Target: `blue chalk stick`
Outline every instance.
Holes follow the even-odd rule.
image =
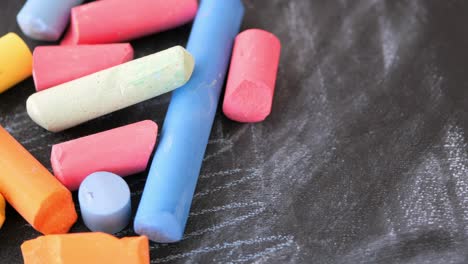
[[[182,239],[199,173],[217,108],[220,94],[226,74],[234,40],[239,31],[244,12],[241,0],[202,0],[192,30],[187,47],[188,51],[194,56],[196,63],[195,69],[191,79],[185,86],[176,90],[173,94],[162,131],[161,141],[152,163],[149,174],[134,223],[135,232],[142,235],[146,235],[150,240],[163,243],[169,243],[176,242]]]
[[[25,35],[36,40],[55,41],[59,39],[66,27],[70,18],[71,8],[80,4],[85,0],[28,0],[20,11],[17,16],[17,21],[21,29]]]
[[[127,184],[121,177],[109,172],[97,172],[87,176],[80,186],[78,196],[82,218],[85,224],[91,231],[98,232],[103,232],[111,234],[117,233],[125,228],[130,221],[131,215],[131,207],[130,190]]]

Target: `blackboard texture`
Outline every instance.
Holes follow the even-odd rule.
[[[219,113],[215,122],[193,204],[185,238],[181,243],[169,245],[151,244],[152,263],[468,263],[468,257],[468,84],[468,1],[454,0],[268,0],[245,0],[246,16],[242,28],[262,28],[276,33],[284,44],[273,112],[266,122],[252,125],[233,123]],[[0,96],[0,123],[42,162],[50,168],[49,155],[52,144],[148,118],[162,124],[170,95],[160,97],[58,134],[48,133],[33,123],[25,113],[25,99],[35,90],[31,78]],[[5,225],[0,232],[0,263],[21,263],[20,243],[39,235],[9,207]],[[177,44],[185,45],[191,27],[187,25],[178,29],[132,41],[138,58]],[[11,31],[20,32],[14,18],[24,1],[1,0],[0,5],[0,35]],[[127,178],[132,190],[134,210],[138,203],[145,180],[145,174]],[[72,232],[87,231],[81,220],[73,228]],[[131,226],[118,236],[134,235]],[[41,43],[28,41],[31,49]]]

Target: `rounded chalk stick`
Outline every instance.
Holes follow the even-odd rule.
[[[71,20],[69,29],[61,43],[63,45],[90,44],[115,43],[129,40],[152,34],[173,28],[189,22],[193,19],[197,11],[198,4],[196,0],[134,0],[130,1],[112,0],[105,1],[95,1],[73,8],[71,12]]]
[[[226,89],[223,105],[223,111],[226,116],[232,120],[246,123],[263,121],[271,112],[280,55],[281,45],[279,39],[273,34],[263,30],[255,29],[250,29],[241,33],[236,37]]]
[[[105,171],[114,173],[122,177],[142,172],[146,169],[151,154],[155,146],[158,128],[157,124],[149,120],[136,123],[91,135],[52,146],[51,163],[55,175],[60,181],[65,186],[70,190],[77,190],[84,179],[93,172],[100,171]]]
[[[26,102],[27,111],[32,120],[42,127],[53,132],[58,132],[78,125],[93,119],[150,99],[183,86],[190,79],[195,65],[194,57],[179,45],[169,49],[110,68],[80,78],[31,95]]]
[[[41,91],[85,76],[96,72],[116,66],[129,61],[133,59],[134,54],[132,46],[128,43],[117,43],[113,44],[91,45],[55,46],[44,46],[36,47],[33,53],[33,74],[35,86],[37,91]]]
[[[120,176],[107,172],[95,172],[87,177],[80,186],[78,195],[82,218],[86,226],[91,230],[95,232],[103,232],[111,234],[116,233],[124,229],[129,223],[131,215],[131,211],[130,190],[126,182]]]
[[[14,33],[9,33],[0,38],[0,94],[32,75],[32,54],[25,42],[20,37]]]
[[[55,41],[59,39],[66,27],[69,21],[71,8],[80,4],[84,1],[82,0],[28,0],[20,11],[17,16],[17,21],[24,34],[31,38],[38,40],[51,41]]]

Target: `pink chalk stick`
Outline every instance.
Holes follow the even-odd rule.
[[[114,0],[107,0],[105,1],[97,1],[75,7],[71,10],[71,18],[70,27],[65,37],[61,43],[62,45],[85,44],[112,43],[125,41],[170,29],[184,24],[191,21],[195,17],[198,7],[197,0],[134,0],[130,1]]]
[[[130,44],[125,43],[121,44],[88,45],[70,46],[42,46],[35,48],[33,55],[33,74],[36,90],[40,91],[105,69],[127,62],[133,59],[134,52]]]
[[[229,75],[223,105],[223,111],[226,116],[234,121],[250,123],[263,121],[271,112],[281,49],[281,44],[278,38],[271,33],[257,29],[251,29],[240,33],[236,38],[231,63]]]
[[[55,175],[67,188],[73,191],[78,189],[81,183],[89,174],[100,171],[110,172],[122,176],[126,176],[144,171],[146,168],[151,154],[155,146],[158,128],[157,124],[152,121],[144,121],[117,128],[81,138],[55,145],[52,147],[51,160],[52,167]]]

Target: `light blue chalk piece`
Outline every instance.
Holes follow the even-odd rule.
[[[187,49],[194,57],[196,61],[195,70],[190,81],[184,86],[174,92],[171,101],[163,127],[161,140],[153,161],[134,223],[135,232],[142,235],[146,235],[150,240],[163,243],[169,243],[176,242],[182,239],[202,162],[215,116],[221,90],[226,74],[234,40],[239,31],[244,11],[241,0],[202,0],[192,30],[188,44]]]
[[[85,224],[91,231],[98,232],[103,232],[113,234],[123,230],[129,223],[131,216],[131,209],[130,190],[126,182],[120,177],[112,173],[106,172],[97,172],[88,176],[80,185],[78,196],[82,217]]]
[[[17,16],[17,21],[23,33],[29,37],[37,40],[52,41],[58,40],[64,31],[70,18],[71,8],[80,4],[85,0],[28,0],[20,11]]]

